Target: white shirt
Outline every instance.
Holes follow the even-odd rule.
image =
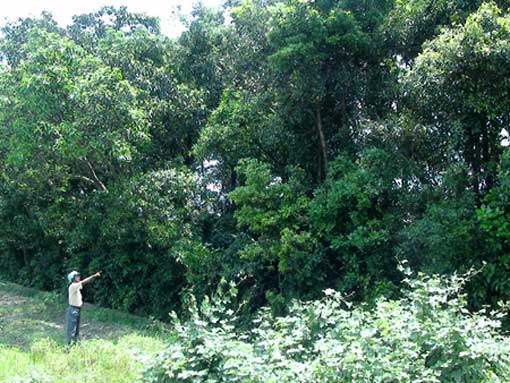
[[[72,282],[68,289],[69,305],[79,307],[81,307],[83,304],[81,291],[82,287],[82,283],[80,282]]]

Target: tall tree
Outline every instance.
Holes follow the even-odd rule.
[[[425,46],[425,50],[418,56],[414,65],[407,73],[404,80],[404,87],[409,96],[409,105],[414,114],[430,127],[431,139],[443,143],[442,147],[447,151],[447,161],[452,162],[462,157],[470,167],[473,190],[479,195],[490,188],[493,184],[496,167],[501,151],[500,142],[502,129],[508,125],[510,117],[510,104],[507,96],[510,85],[509,67],[510,48],[509,19],[495,4],[486,4],[468,18],[464,25],[448,29]]]

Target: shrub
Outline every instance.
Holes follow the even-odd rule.
[[[285,317],[273,317],[268,309],[261,309],[250,330],[235,331],[236,317],[230,306],[231,297],[219,294],[211,300],[206,300],[200,305],[190,305],[190,318],[184,322],[173,316],[178,340],[145,367],[142,382],[202,383],[225,382],[301,382],[305,383],[356,382],[502,382],[510,380],[510,339],[502,335],[499,326],[503,311],[470,313],[466,308],[466,297],[461,288],[470,275],[446,277],[426,276],[420,273],[415,279],[405,279],[408,288],[400,299],[392,300],[380,298],[374,306],[361,305],[354,307],[339,293],[333,290],[326,290],[322,299],[309,302],[294,301]]]

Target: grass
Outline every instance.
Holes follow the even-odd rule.
[[[64,322],[65,308],[65,299],[55,293],[46,293],[22,287],[16,284],[0,281],[0,382],[68,382],[76,379],[82,382],[134,382],[144,360],[152,358],[164,348],[165,343],[171,335],[166,326],[158,322],[113,310],[101,308],[86,303],[82,312],[81,329],[82,342],[68,350],[65,346]]]

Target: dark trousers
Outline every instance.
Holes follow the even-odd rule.
[[[79,337],[80,315],[81,309],[73,306],[68,306],[66,313],[66,338],[67,344],[71,344],[71,342],[79,342]]]

